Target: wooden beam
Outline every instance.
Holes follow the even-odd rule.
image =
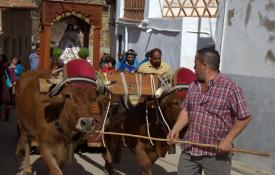
[[[100,53],[100,32],[101,28],[99,27],[95,27],[94,30],[93,45],[93,65],[95,70],[99,70],[99,61],[100,57],[99,59]]]
[[[40,42],[40,68],[42,69],[46,69],[50,68],[50,48],[51,32],[51,25],[45,25],[43,26],[43,30],[40,34],[41,41]]]

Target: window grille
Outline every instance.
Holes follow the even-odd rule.
[[[204,17],[213,18],[217,17],[219,0],[164,0],[164,4],[162,14],[163,12],[163,17],[173,18],[180,17]]]
[[[124,19],[138,21],[143,20],[144,14],[144,8],[145,0],[125,0],[124,3],[125,1],[124,8]]]

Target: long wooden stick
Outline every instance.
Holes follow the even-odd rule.
[[[139,135],[125,133],[111,132],[106,132],[96,131],[97,133],[106,135],[110,135],[123,136],[136,138],[145,139],[150,139],[154,141],[159,141],[167,142],[171,141],[168,139],[160,138],[150,137]],[[270,155],[268,153],[255,151],[251,150],[247,150],[235,148],[230,149],[234,152],[242,153],[246,154],[250,154],[260,156],[269,157]],[[193,145],[197,146],[211,148],[218,149],[220,148],[216,145],[208,144],[204,144],[188,141],[178,140],[174,140],[175,143],[181,143]]]

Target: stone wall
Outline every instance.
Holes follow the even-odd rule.
[[[102,23],[101,37],[100,44],[100,51],[109,53],[110,52],[109,35],[109,9],[107,6],[103,8]],[[57,46],[53,43],[59,42],[66,28],[67,24],[66,20],[62,20],[59,22],[54,24],[52,30],[52,47],[53,47]],[[32,12],[32,16],[33,24],[32,28],[33,30],[33,37],[32,43],[38,43],[39,41],[39,34],[40,30],[39,25],[40,21],[40,16],[38,10]],[[92,50],[93,42],[92,37],[93,39],[93,33],[91,29],[90,38],[90,50]],[[80,36],[80,39],[82,42],[83,38],[82,33]],[[92,57],[92,51],[90,56]]]

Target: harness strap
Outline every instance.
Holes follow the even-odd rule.
[[[128,89],[127,82],[125,76],[123,72],[120,73],[123,86],[124,90],[124,103],[127,109],[129,109],[128,104],[128,92],[129,94]]]
[[[83,134],[84,133],[78,132],[74,135],[71,137],[66,134],[61,124],[59,119],[58,118],[55,122],[55,126],[58,131],[59,131],[60,135],[66,139],[68,143],[75,143]]]
[[[78,81],[82,81],[92,83],[96,85],[96,81],[88,78],[82,77],[75,77],[71,78],[68,78],[58,84],[49,92],[49,96],[53,96],[57,94],[57,93],[65,84],[65,83],[69,82]]]

